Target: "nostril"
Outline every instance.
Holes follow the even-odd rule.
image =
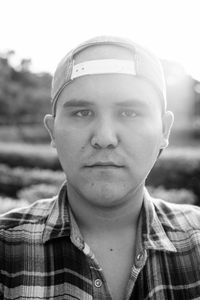
[[[91,140],[91,144],[94,148],[98,149],[103,148],[113,149],[114,148],[118,145],[118,141],[117,137],[113,136],[112,137],[110,136],[111,137],[105,136],[93,136]]]
[[[91,143],[92,146],[96,149],[100,149],[101,148],[98,142],[95,138],[92,138]]]

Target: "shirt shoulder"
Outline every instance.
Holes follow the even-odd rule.
[[[186,204],[178,204],[172,203],[159,199],[152,198],[153,203],[158,217],[163,226],[171,231],[175,231],[186,232],[195,230],[200,232],[200,207],[194,205]]]
[[[25,207],[14,209],[4,214],[0,215],[0,232],[2,231],[9,230],[9,231],[15,228],[20,226],[21,227],[27,226],[29,224],[44,223],[50,212],[55,202],[57,197],[52,197],[54,198],[46,199],[42,199],[35,202],[31,205]]]

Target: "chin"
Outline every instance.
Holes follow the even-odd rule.
[[[125,199],[127,194],[129,193],[129,190],[119,186],[120,185],[116,186],[118,187],[110,185],[106,184],[108,185],[102,185],[100,188],[99,184],[97,188],[94,187],[84,191],[85,197],[88,201],[98,206],[105,207],[110,207],[118,205],[124,201],[121,199]]]
[[[89,199],[90,203],[99,208],[107,208],[105,209],[116,207],[122,204],[122,199],[118,197],[114,197],[114,195],[108,196],[110,195],[99,195],[94,199],[95,198],[91,198]]]

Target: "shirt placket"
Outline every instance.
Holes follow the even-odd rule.
[[[101,267],[95,257],[95,256],[88,245],[78,236],[77,235],[75,239],[76,241],[76,246],[86,255],[90,269],[91,278],[93,291],[93,300],[100,300],[98,299],[105,300],[112,300],[111,296],[109,292],[107,284]]]
[[[71,212],[70,211],[71,217],[71,223],[72,227],[71,234],[71,239],[74,244],[87,256],[92,278],[91,278],[93,286],[93,300],[112,300],[111,294],[110,294],[106,280],[101,267],[95,257],[89,246],[85,243],[75,220]],[[139,274],[143,268],[146,263],[147,257],[147,252],[144,247],[142,235],[142,230],[143,220],[142,213],[139,218],[137,238],[136,245],[137,245],[136,249],[136,253],[127,286],[124,299],[126,300],[130,299],[132,293],[134,288],[134,286]]]
[[[86,255],[90,269],[90,272],[93,290],[93,300],[112,300],[111,296],[109,292],[107,284],[101,267],[96,259],[94,254],[91,250],[89,246],[84,240],[81,234],[77,224],[71,211],[70,209],[71,230],[71,234],[70,237],[73,244]]]
[[[88,244],[86,243],[84,243],[84,247],[82,251],[83,251],[86,256],[87,256],[90,268],[92,280],[93,288],[93,299],[96,300],[100,300],[98,299],[105,300],[112,300],[111,296],[109,292],[107,284],[104,276],[103,271],[101,267],[96,259],[94,254],[91,250]]]
[[[103,271],[99,264],[95,258],[94,255],[87,255],[89,262],[92,280],[93,286],[93,299],[96,300],[100,300],[98,299],[105,300],[112,300],[111,296],[109,292],[107,284],[104,276]]]
[[[142,235],[143,234],[142,229],[143,223],[143,219],[142,214],[140,214],[138,226],[138,229],[136,243],[136,253],[131,271],[131,273],[128,282],[125,295],[125,300],[126,300],[130,299],[137,279],[139,274],[142,270],[146,263],[147,259],[147,252],[145,248],[144,247]]]
[[[133,291],[135,284],[139,274],[142,270],[146,263],[147,257],[147,251],[145,250],[140,250],[136,255],[133,267],[132,266],[131,272],[128,283],[126,291],[125,300],[131,299],[131,295]]]

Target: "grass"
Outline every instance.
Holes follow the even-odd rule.
[[[13,126],[0,126],[0,141],[7,143],[13,143],[11,142],[18,143],[46,143],[49,141],[49,137],[47,132],[42,123],[41,121],[41,124],[25,125],[18,125],[20,124]]]
[[[2,197],[0,195],[0,213],[10,210],[12,208],[25,205],[31,201],[55,194],[59,185],[64,179],[63,172],[53,170],[59,170],[57,162],[58,161],[56,149],[51,148],[49,144],[30,144],[15,142],[7,143],[0,141],[0,163],[5,165],[0,165],[0,185]],[[163,152],[161,159],[157,161],[158,166],[154,169],[149,182],[146,183],[153,187],[154,195],[164,199],[169,197],[174,202],[194,203],[195,199],[199,200],[200,191],[199,185],[200,175],[199,171],[200,161],[200,144],[195,142],[186,144],[184,147],[171,146]],[[11,165],[11,160],[15,164]],[[200,205],[199,201],[197,201],[197,205]],[[43,170],[46,168],[51,170]],[[13,196],[11,191],[13,188]]]
[[[56,150],[49,146],[51,145],[38,144],[32,145],[34,144],[11,143],[4,143],[0,142],[0,164],[6,164],[12,167],[22,166],[24,167],[31,168],[38,167],[46,169],[61,169],[58,159]]]
[[[7,152],[7,151],[15,153],[17,152],[26,153],[32,154],[31,153],[35,152],[43,154],[51,155],[55,156],[56,154],[56,150],[51,147],[50,148],[50,144],[35,144],[16,142],[2,142],[1,140],[0,145],[0,150],[3,152]]]

